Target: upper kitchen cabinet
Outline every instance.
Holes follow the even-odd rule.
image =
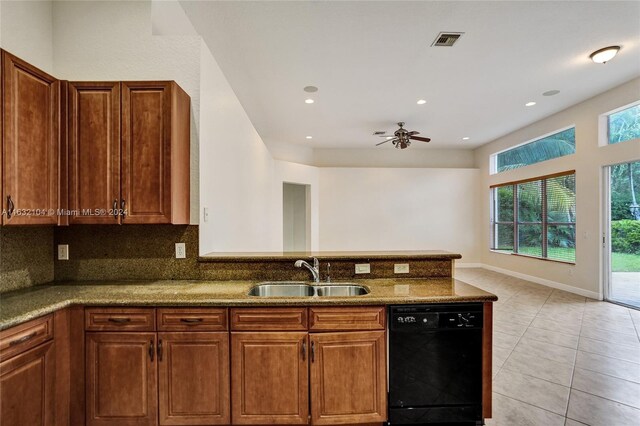
[[[50,225],[57,224],[61,197],[60,191],[63,186],[59,181],[65,177],[60,173],[59,155],[61,142],[60,131],[60,83],[57,79],[12,55],[2,50],[2,151],[0,160],[2,180],[2,225]]]
[[[108,83],[69,83],[70,209],[78,213],[70,219],[70,223],[101,224],[107,223],[156,224],[189,224],[190,110],[190,97],[174,82],[114,82]]]
[[[69,83],[69,131],[68,135],[69,145],[69,205],[71,210],[79,213],[69,217],[70,224],[93,223],[111,224],[119,222],[120,190],[120,82],[115,82]],[[103,214],[95,214],[103,210]],[[106,214],[111,209],[111,214]]]

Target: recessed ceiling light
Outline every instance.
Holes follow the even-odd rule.
[[[601,63],[603,64],[615,57],[620,49],[620,46],[609,46],[598,50],[594,52],[590,55],[591,60],[596,63]]]
[[[468,140],[471,138],[467,137],[463,137],[462,140]]]
[[[421,99],[417,101],[417,104],[420,105],[426,104],[426,100],[422,99]]]
[[[306,136],[306,139],[312,139],[312,136]]]
[[[527,102],[525,105],[526,107],[527,105],[527,107],[536,105],[536,102],[530,101],[531,102]]]
[[[304,91],[309,93],[313,93],[318,91],[318,88],[315,86],[309,85],[311,86],[307,86],[303,88]]]
[[[313,99],[309,98],[305,100],[305,103],[308,104],[313,104],[315,101]]]
[[[541,95],[546,96],[552,96],[556,95],[561,92],[558,90],[550,90],[545,92]]]

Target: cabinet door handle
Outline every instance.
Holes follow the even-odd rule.
[[[13,215],[13,214],[15,207],[14,203],[11,197],[11,195],[8,195],[7,198],[7,209],[6,216],[7,214],[7,219],[10,219]]]
[[[107,321],[118,324],[128,323],[132,320],[130,318],[126,317],[111,317],[107,319],[109,320]]]
[[[203,319],[201,318],[181,318],[180,321],[184,323],[198,323],[203,322]]]
[[[120,213],[124,219],[125,213],[126,202],[125,199],[121,199],[121,208]]]
[[[118,220],[118,204],[117,199],[114,199],[113,204],[113,215],[114,219]]]
[[[31,339],[37,335],[37,332],[31,332],[33,333],[24,336],[20,338],[14,340],[9,343],[9,346],[14,346],[25,342]]]
[[[311,341],[311,351],[310,355],[311,359],[311,362],[315,362],[315,342],[313,341]]]
[[[306,340],[303,340],[301,349],[302,359],[304,361],[305,361],[306,355]]]
[[[154,358],[155,349],[154,348],[154,344],[153,340],[150,340],[149,346],[148,353],[150,357],[151,362],[153,362]]]
[[[157,347],[157,352],[158,362],[161,362],[162,360],[163,350],[162,343],[162,339],[159,339]]]

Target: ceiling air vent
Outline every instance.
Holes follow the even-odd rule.
[[[441,32],[436,38],[431,47],[450,47],[454,45],[457,41],[464,33],[461,32],[457,33],[447,32]]]

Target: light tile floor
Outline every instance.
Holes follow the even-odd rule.
[[[494,307],[493,389],[493,418],[486,421],[489,426],[581,426],[585,425],[622,426],[640,426],[640,311],[609,303],[598,301],[483,269],[456,269],[456,278],[498,295],[499,300]]]

